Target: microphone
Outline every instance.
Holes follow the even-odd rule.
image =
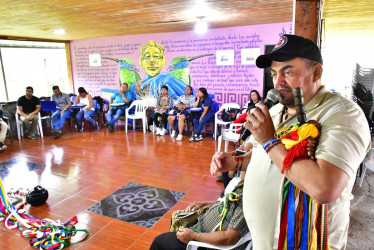
[[[279,101],[279,97],[280,95],[279,91],[275,89],[270,89],[272,90],[269,90],[266,97],[263,102],[269,109],[273,106]]]
[[[263,102],[269,109],[273,106],[279,101],[279,97],[280,95],[279,91],[275,89],[270,89],[272,90],[269,90],[266,97]],[[251,134],[250,130],[249,130],[243,126],[243,131],[239,139],[239,141],[241,140],[245,141],[250,135]],[[255,106],[251,108],[247,111],[247,112],[254,108],[255,108]]]
[[[306,123],[306,115],[304,109],[304,104],[303,95],[302,91],[300,87],[298,87],[293,89],[292,88],[292,92],[294,97],[294,101],[296,109],[297,118],[300,125]]]

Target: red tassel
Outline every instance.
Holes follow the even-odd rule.
[[[308,158],[307,151],[308,140],[307,139],[296,145],[290,149],[289,150],[285,158],[284,157],[282,172],[281,170],[282,175],[285,171],[291,170],[290,169],[294,160],[298,158]]]
[[[287,225],[288,207],[288,199],[286,199],[281,220],[280,232],[278,244],[278,250],[283,250],[284,248],[285,241],[287,232]]]

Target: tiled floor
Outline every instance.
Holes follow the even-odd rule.
[[[209,166],[212,155],[215,151],[215,141],[211,138],[207,138],[202,141],[193,143],[188,141],[187,136],[179,142],[169,136],[157,136],[151,133],[143,134],[141,130],[135,131],[129,130],[127,135],[122,129],[109,134],[105,128],[95,132],[73,133],[68,132],[60,138],[55,140],[48,136],[43,139],[17,141],[5,151],[0,153],[0,162],[14,159],[45,165],[33,171],[28,171],[15,169],[3,178],[4,189],[17,188],[32,188],[38,184],[49,190],[49,198],[46,204],[39,207],[26,206],[26,212],[40,219],[45,218],[66,221],[77,214],[79,222],[77,228],[87,229],[90,234],[89,238],[83,242],[73,246],[69,249],[148,249],[154,237],[163,232],[168,231],[172,211],[185,208],[191,202],[197,200],[215,200],[223,189],[222,183],[216,182],[215,177],[209,175]],[[184,197],[173,207],[151,228],[143,227],[86,211],[90,207],[130,182],[186,193]],[[19,236],[17,232],[6,229],[1,222],[0,231],[0,249],[32,249],[28,244],[28,240]],[[83,235],[79,234],[75,240]],[[7,139],[6,143],[11,144]]]
[[[164,215],[167,212],[186,194],[182,192],[169,190],[131,182],[126,185],[87,209],[87,211],[110,217],[115,219],[124,221],[141,226],[149,228],[153,227]]]

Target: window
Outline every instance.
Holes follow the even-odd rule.
[[[0,92],[1,90],[0,101],[15,101],[22,95],[24,95],[26,86],[30,86],[34,88],[34,95],[39,97],[52,95],[52,86],[58,85],[63,93],[70,93],[72,90],[69,82],[65,47],[64,43],[29,42],[19,41],[7,41],[1,40],[0,45],[2,60],[5,78],[1,75],[0,85],[1,83]],[[6,90],[8,94],[8,99],[6,99]]]

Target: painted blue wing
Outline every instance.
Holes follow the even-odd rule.
[[[179,96],[184,94],[184,90],[187,85],[187,84],[176,78],[168,73],[160,73],[160,74],[152,78],[150,78],[143,83],[140,88],[142,91],[145,87],[149,86],[150,92],[151,95],[155,96],[159,96],[161,92],[161,87],[165,85],[168,86],[169,90],[168,89],[169,94],[174,98],[172,99],[177,99]]]

